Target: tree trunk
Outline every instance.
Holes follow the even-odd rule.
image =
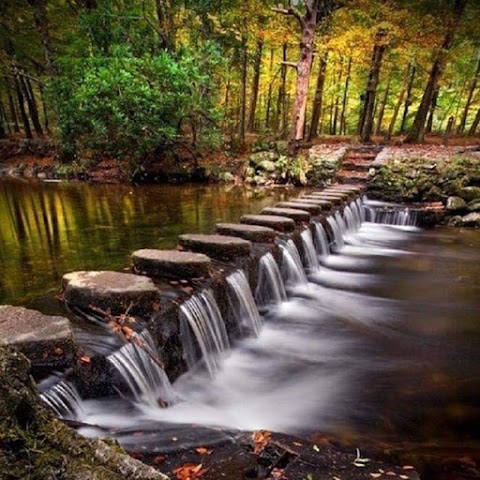
[[[49,122],[48,112],[44,94],[43,86],[39,85],[39,88],[42,106],[44,119],[44,123],[45,129],[47,133],[50,133]]]
[[[175,50],[175,35],[173,23],[172,12],[172,8],[170,0],[155,0],[157,17],[162,43],[162,48],[171,51]]]
[[[390,91],[391,81],[391,77],[390,77],[387,84],[384,94],[380,102],[378,117],[376,126],[375,131],[375,135],[380,135],[384,116],[387,103]]]
[[[16,109],[14,100],[10,92],[11,91],[8,92],[9,106],[10,114],[12,121],[14,125],[14,132],[19,134],[20,130]]]
[[[340,89],[343,79],[343,68],[344,66],[343,59],[341,59],[340,64],[338,79],[336,83],[335,94],[335,101],[333,121],[332,128],[332,134],[335,135],[337,134],[337,128],[339,121],[339,117]]]
[[[470,128],[469,133],[470,136],[474,136],[476,133],[476,131],[480,123],[480,107],[477,111],[475,118]]]
[[[245,145],[246,117],[246,105],[247,83],[248,54],[247,49],[247,39],[245,35],[242,38],[242,46],[241,75],[240,103],[239,126],[239,140],[242,147],[246,146]]]
[[[474,77],[470,83],[468,92],[467,101],[464,108],[458,130],[458,133],[463,133],[465,130],[468,118],[469,111],[472,104],[474,93],[476,89],[478,81],[480,77],[480,56],[479,56],[477,64],[476,72]]]
[[[325,82],[327,63],[328,55],[328,51],[325,51],[323,55],[321,56],[320,61],[315,92],[315,95],[312,113],[310,130],[308,139],[311,140],[318,136],[318,131],[319,121],[321,117],[322,113],[323,105],[323,95]]]
[[[6,121],[5,111],[4,109],[3,102],[0,101],[0,138],[4,138],[7,136],[7,132],[8,124]]]
[[[33,138],[32,132],[30,126],[29,120],[25,109],[24,102],[24,98],[20,81],[17,74],[15,78],[15,85],[17,94],[18,102],[21,118],[23,123],[25,136],[30,139]]]
[[[403,113],[401,125],[399,130],[400,134],[406,133],[405,132],[409,109],[411,105],[413,100],[412,98],[413,86],[416,74],[417,69],[415,65],[412,65],[411,67],[409,80],[407,90],[407,95],[405,101],[404,111]]]
[[[429,80],[426,87],[419,107],[417,111],[413,125],[407,137],[406,141],[411,142],[422,142],[424,137],[425,125],[429,109],[432,103],[432,99],[436,89],[438,88],[438,84],[444,70],[447,58],[447,54],[453,45],[456,29],[466,7],[468,0],[455,0],[452,13],[454,17],[454,21],[447,31],[440,52],[435,60],[431,70]]]
[[[346,125],[346,117],[348,104],[348,100],[349,86],[351,78],[352,58],[350,57],[348,61],[346,77],[343,97],[342,104],[342,108],[340,124],[340,134],[345,135],[347,130]]]
[[[248,131],[252,133],[255,131],[255,119],[257,106],[259,87],[260,80],[261,66],[263,47],[263,39],[259,39],[257,42],[257,48],[255,56],[254,66],[254,70],[252,84],[252,91],[250,109],[248,124]]]
[[[275,79],[276,75],[272,76],[273,68],[274,51],[273,47],[270,51],[269,74],[269,78],[271,79],[269,83],[267,95],[266,106],[265,124],[265,128],[268,130],[270,126],[271,119],[272,99],[273,83]]]
[[[432,132],[433,128],[433,124],[434,116],[437,105],[439,94],[439,89],[437,88],[432,98],[432,103],[430,109],[429,115],[426,126],[425,131],[428,134]]]
[[[391,139],[391,138],[394,133],[395,126],[401,106],[403,103],[405,95],[407,90],[407,86],[406,81],[404,81],[401,88],[400,94],[393,113],[391,121],[389,126],[387,140]],[[405,78],[408,78],[408,73],[410,69],[410,65],[407,69],[407,74]]]
[[[370,142],[373,130],[374,112],[376,93],[377,87],[379,82],[380,72],[383,57],[386,47],[384,41],[386,34],[382,29],[377,34],[372,56],[372,60],[367,87],[365,94],[363,107],[360,124],[360,138],[363,143]]]
[[[287,44],[283,44],[282,56],[281,75],[277,103],[275,124],[275,128],[282,138],[284,133],[286,129],[286,83],[287,67],[285,63],[287,60]]]
[[[37,106],[30,80],[23,76],[21,76],[20,80],[23,88],[30,116],[34,129],[36,133],[39,137],[43,137],[43,130],[39,119]]]

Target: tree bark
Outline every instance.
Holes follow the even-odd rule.
[[[39,137],[43,137],[43,130],[39,119],[37,106],[31,83],[29,79],[21,75],[20,81],[24,91],[24,95],[26,100],[30,116],[35,132]]]
[[[19,126],[17,113],[14,100],[9,90],[8,94],[9,104],[10,115],[14,125],[14,130],[15,134],[20,132],[20,128]]]
[[[282,48],[282,58],[281,73],[280,82],[277,100],[276,116],[275,121],[275,130],[277,130],[282,138],[286,128],[286,83],[287,67],[285,63],[287,60],[287,44],[284,44]]]
[[[349,86],[351,78],[352,58],[350,57],[348,61],[346,77],[344,90],[342,104],[342,109],[340,123],[340,134],[345,135],[347,130],[346,125],[346,117],[348,104],[348,100]]]
[[[344,66],[343,59],[340,59],[338,79],[336,83],[335,94],[335,100],[334,113],[332,127],[332,134],[335,135],[337,134],[337,128],[339,121],[339,116],[340,90],[343,79],[343,68]]]
[[[0,101],[0,138],[4,138],[7,136],[7,132],[8,124],[6,121],[6,117],[4,108],[3,103],[4,102]]]
[[[402,120],[399,131],[401,135],[405,132],[409,109],[412,103],[412,98],[413,86],[416,74],[417,69],[415,65],[411,65],[410,70],[410,74],[407,89],[407,95],[405,100],[405,104],[403,113]]]
[[[317,137],[318,135],[319,120],[320,120],[322,114],[323,104],[323,95],[325,82],[327,63],[328,55],[328,51],[325,51],[323,55],[321,56],[320,61],[315,92],[314,102],[313,107],[309,135],[308,139],[311,140]]]
[[[455,0],[452,12],[453,16],[453,21],[448,28],[440,51],[435,60],[431,70],[428,82],[426,87],[419,107],[417,111],[413,125],[405,141],[414,143],[423,141],[424,137],[426,120],[435,90],[438,88],[438,84],[444,70],[447,58],[447,54],[453,45],[456,30],[467,4],[468,0]]]
[[[380,102],[378,117],[376,126],[375,131],[375,135],[380,135],[384,116],[387,103],[390,91],[391,81],[391,77],[390,77],[387,84],[384,94]]]
[[[21,84],[17,74],[15,78],[15,85],[17,94],[18,102],[21,118],[23,123],[25,136],[30,139],[33,137],[28,117],[25,109],[24,102],[24,98]]]
[[[269,83],[267,95],[266,106],[265,124],[265,128],[268,130],[270,126],[271,118],[272,102],[272,98],[273,84],[276,74],[272,76],[273,68],[274,51],[273,47],[270,51],[269,74],[269,78],[271,79]]]
[[[432,98],[432,101],[425,131],[428,134],[432,132],[433,128],[433,124],[434,116],[437,105],[439,94],[439,89],[437,88]]]
[[[241,77],[240,100],[239,127],[239,138],[240,144],[243,148],[245,145],[246,119],[246,106],[247,84],[248,53],[247,48],[247,39],[245,35],[243,35],[242,40],[241,63]]]
[[[376,92],[379,81],[381,67],[384,53],[386,49],[386,45],[384,41],[386,34],[382,29],[377,34],[372,56],[371,66],[366,91],[364,97],[364,101],[360,123],[360,127],[359,132],[361,141],[364,143],[370,142],[373,130],[374,112]]]
[[[248,131],[252,133],[255,131],[255,122],[259,88],[260,78],[263,47],[264,43],[262,38],[257,41],[257,49],[255,54],[254,67],[253,77],[252,84],[252,89],[250,109],[249,115],[248,126]]]
[[[458,133],[463,133],[465,130],[468,118],[469,111],[471,107],[475,90],[476,90],[477,84],[480,77],[480,55],[477,62],[477,66],[476,70],[475,75],[470,83],[468,93],[467,99],[462,115],[458,130]]]
[[[391,139],[391,138],[394,133],[395,126],[401,106],[403,103],[407,88],[407,84],[406,84],[410,67],[410,65],[407,69],[407,73],[405,77],[405,81],[403,82],[399,96],[392,117],[391,121],[389,126],[387,140]]]
[[[470,136],[474,136],[480,123],[480,107],[477,111],[475,118],[470,128],[469,133]]]
[[[161,38],[162,42],[162,48],[171,51],[175,50],[175,34],[173,26],[172,9],[171,5],[170,0],[155,0],[157,19]]]

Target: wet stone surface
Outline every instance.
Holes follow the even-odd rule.
[[[139,275],[109,271],[81,271],[67,274],[63,276],[62,282],[64,297],[67,303],[78,307],[87,308],[93,306],[105,309],[110,309],[115,314],[123,313],[128,310],[131,314],[144,314],[150,312],[154,303],[160,301],[160,292],[155,286],[152,280],[146,277]]]
[[[13,345],[26,355],[34,365],[45,366],[58,366],[65,365],[73,358],[76,348],[69,319],[59,316],[48,316],[34,310],[14,306],[4,305],[0,307],[0,328],[2,332],[0,339],[0,345]]]
[[[216,225],[216,230],[219,234],[239,237],[245,240],[261,243],[268,243],[273,242],[276,235],[275,230],[271,228],[253,225],[241,224],[229,224],[224,223]]]
[[[284,216],[274,215],[243,215],[240,220],[242,224],[256,225],[269,227],[275,230],[282,232],[292,232],[295,228],[295,221],[290,218]]]
[[[319,215],[322,210],[322,206],[317,204],[293,200],[291,201],[278,203],[276,206],[282,208],[297,209],[306,211],[312,215]]]
[[[144,273],[158,278],[177,279],[187,279],[205,277],[209,276],[212,262],[209,257],[201,253],[185,252],[174,250],[141,249],[136,251],[132,254],[132,258],[134,266],[138,273]]]
[[[299,210],[290,208],[281,208],[269,207],[262,210],[262,214],[270,215],[281,216],[287,217],[293,219],[296,223],[304,222],[308,222],[310,219],[310,215],[308,211]]]
[[[185,249],[206,254],[212,257],[222,259],[231,259],[236,257],[249,255],[252,251],[252,247],[250,242],[246,240],[232,236],[195,234],[184,234],[179,237],[179,245]]]

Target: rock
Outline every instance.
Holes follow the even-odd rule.
[[[289,146],[289,142],[286,140],[275,141],[274,147],[276,151],[279,155],[287,155],[288,153]]]
[[[480,227],[480,212],[472,212],[462,217],[461,225],[463,226],[470,227]]]
[[[315,194],[311,194],[311,197],[315,198],[319,200],[324,200],[329,202],[333,205],[341,205],[344,201],[343,197],[336,196],[332,195],[327,195],[319,193]]]
[[[327,210],[331,209],[333,202],[330,200],[323,199],[317,196],[311,195],[307,195],[302,197],[301,196],[298,200],[303,202],[312,203],[313,203],[320,206],[325,210]]]
[[[245,215],[241,217],[240,221],[242,224],[246,224],[264,226],[271,228],[278,231],[285,232],[292,232],[295,228],[295,222],[290,218],[284,216],[268,215]]]
[[[257,168],[260,170],[267,171],[265,172],[273,173],[276,169],[276,167],[275,162],[268,160],[263,160],[257,164]]]
[[[250,154],[249,160],[250,164],[254,166],[258,166],[261,162],[268,161],[275,162],[279,157],[277,153],[272,151],[261,151],[263,152],[258,152],[251,155]]]
[[[300,201],[291,200],[286,202],[281,202],[276,205],[277,207],[282,208],[297,209],[306,211],[312,215],[317,215],[321,213],[322,209],[321,205],[313,203],[302,202]]]
[[[458,215],[451,217],[448,221],[448,226],[457,227],[461,226],[462,224],[462,217],[459,215]]]
[[[92,306],[111,310],[113,314],[125,313],[127,309],[133,314],[144,314],[151,311],[153,304],[160,301],[160,292],[155,286],[152,280],[146,277],[139,275],[109,271],[81,271],[69,273],[63,276],[62,283],[65,300],[72,305],[84,308]]]
[[[474,200],[468,204],[467,209],[472,212],[475,212],[480,211],[480,200]]]
[[[218,180],[223,183],[232,183],[236,180],[235,179],[234,175],[230,172],[220,172],[218,175]]]
[[[273,242],[276,236],[276,232],[271,228],[254,225],[238,224],[227,224],[216,224],[216,232],[222,235],[228,235],[238,237],[252,242],[263,243],[268,243]]]
[[[461,188],[460,195],[464,200],[468,202],[473,200],[480,199],[480,187],[472,186]]]
[[[132,254],[132,258],[135,269],[139,272],[144,272],[148,275],[161,278],[178,279],[189,279],[209,276],[212,260],[207,256],[201,253],[183,252],[176,250],[141,249],[136,251]]]
[[[310,219],[310,215],[308,211],[300,210],[289,208],[285,208],[267,207],[262,210],[262,214],[278,216],[287,217],[293,219],[296,223],[304,222],[308,222]]]
[[[252,251],[252,246],[250,242],[240,238],[231,236],[217,235],[191,234],[184,234],[179,237],[179,245],[185,249],[206,254],[214,258],[225,259],[232,259],[238,256],[244,256],[249,255]]]
[[[0,309],[0,327],[1,331],[0,344],[16,346],[36,366],[65,366],[69,364],[74,356],[76,349],[70,322],[67,318],[59,316],[48,316],[34,310],[14,306],[2,305]]]
[[[448,197],[446,204],[446,209],[449,211],[453,212],[458,211],[465,210],[466,206],[466,202],[460,197],[454,196],[450,196],[452,197]]]

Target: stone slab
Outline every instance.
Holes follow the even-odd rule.
[[[332,206],[332,202],[328,200],[319,198],[318,196],[306,195],[304,196],[299,198],[298,200],[303,202],[312,203],[321,206],[323,210],[329,210]]]
[[[216,232],[222,235],[228,235],[238,237],[252,242],[263,243],[269,243],[273,242],[276,236],[275,230],[271,228],[254,225],[240,224],[232,224],[222,223],[216,225]]]
[[[224,235],[187,234],[179,236],[179,245],[185,249],[205,254],[218,259],[231,259],[236,257],[249,255],[252,251],[252,247],[251,242],[237,237]]]
[[[275,205],[280,208],[298,209],[301,210],[306,211],[312,215],[317,215],[321,213],[322,209],[321,205],[314,203],[305,202],[293,200],[290,201],[277,203],[279,204]]]
[[[295,222],[290,218],[282,216],[270,215],[245,215],[241,217],[240,222],[243,224],[255,225],[268,227],[281,232],[292,232],[295,228]]]
[[[132,258],[135,269],[139,272],[143,272],[148,275],[160,278],[177,279],[189,279],[209,276],[212,263],[211,259],[207,256],[201,253],[185,252],[174,250],[140,249],[136,251],[132,254]]]
[[[267,207],[262,210],[262,214],[287,217],[293,219],[296,223],[307,222],[310,220],[310,215],[308,211],[294,209],[292,208],[285,208]]]
[[[64,275],[62,281],[63,290],[65,299],[69,304],[84,308],[93,306],[105,309],[111,309],[112,313],[117,314],[124,313],[127,309],[133,314],[142,314],[150,312],[153,304],[160,301],[160,292],[155,286],[152,280],[147,277],[134,274],[109,271],[79,271]]]
[[[338,196],[331,196],[322,194],[318,193],[320,194],[312,194],[313,198],[317,198],[320,200],[325,200],[330,202],[334,205],[339,205],[343,203],[346,199],[343,198]]]
[[[67,365],[73,357],[76,349],[71,324],[67,318],[60,316],[48,316],[37,311],[18,306],[0,305],[0,327],[1,331],[0,344],[5,345],[12,345],[16,347],[31,360],[34,365],[58,366]]]

